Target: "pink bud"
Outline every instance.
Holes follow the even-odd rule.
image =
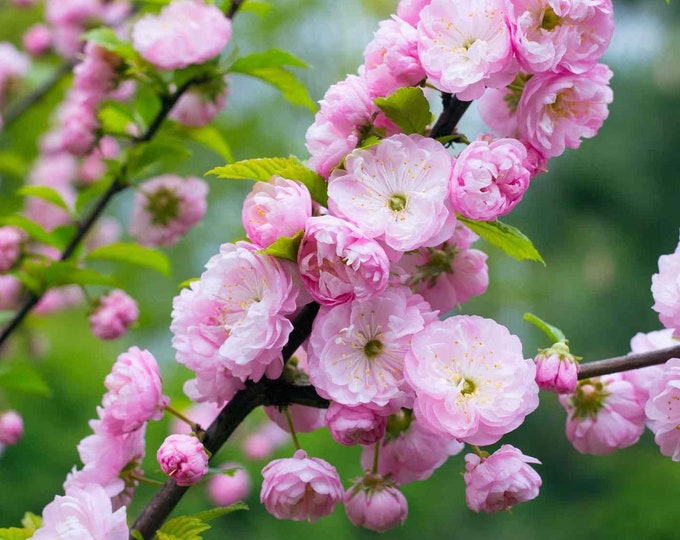
[[[397,486],[385,483],[379,475],[368,475],[345,493],[345,508],[348,519],[352,524],[379,532],[384,532],[401,524],[405,521],[408,513],[408,505],[406,499]],[[378,478],[378,485],[372,485]]]
[[[22,43],[25,50],[33,57],[42,55],[49,50],[52,40],[52,36],[48,26],[44,24],[35,24],[29,28],[22,37]]]
[[[370,445],[380,440],[384,436],[387,424],[387,417],[379,415],[375,411],[363,406],[350,407],[342,405],[336,402],[331,402],[326,415],[326,420],[332,436],[337,442],[346,446],[359,444]]]
[[[579,368],[576,358],[570,354],[568,346],[563,342],[558,342],[548,349],[541,350],[535,358],[537,368],[535,380],[539,387],[544,390],[553,391],[559,394],[569,394],[574,392],[576,388]]]
[[[127,331],[130,325],[137,321],[139,314],[138,306],[134,299],[129,296],[122,290],[116,289],[100,299],[96,308],[89,318],[91,329],[93,334],[100,339],[106,340],[115,339],[124,335]]]
[[[165,474],[174,478],[179,486],[188,486],[200,480],[208,471],[208,455],[203,445],[195,436],[178,434],[174,434],[167,437],[157,452],[157,460],[162,470]]]
[[[20,256],[23,236],[20,230],[14,227],[8,226],[0,227],[0,272],[4,272],[12,268]]]
[[[22,418],[18,412],[13,410],[8,410],[1,414],[0,415],[0,444],[9,445],[17,444],[23,435],[23,422]]]
[[[207,492],[210,499],[215,505],[222,506],[228,506],[244,499],[250,494],[251,488],[251,480],[249,474],[241,465],[232,463],[222,465],[221,469],[226,470],[232,469],[228,473],[218,474],[209,478],[207,486]]]

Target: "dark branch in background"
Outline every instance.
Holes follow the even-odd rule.
[[[680,358],[680,345],[672,347],[644,353],[630,354],[625,356],[617,357],[581,364],[578,377],[580,380],[602,375],[620,372],[661,364],[672,358]]]
[[[8,111],[4,117],[4,121],[5,129],[18,119],[28,110],[41,101],[52,89],[56,87],[63,78],[70,73],[74,66],[75,62],[73,59],[62,63],[55,71],[50,78],[11,108]]]
[[[429,136],[436,139],[437,138],[451,135],[455,132],[456,126],[472,102],[470,101],[461,101],[450,93],[442,93],[442,102],[444,109],[433,127]]]
[[[239,9],[243,3],[245,1],[243,0],[233,0],[229,9],[226,14],[227,18],[233,18],[233,17]]]

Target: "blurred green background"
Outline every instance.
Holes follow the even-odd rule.
[[[549,163],[549,173],[536,179],[521,205],[505,220],[528,234],[548,264],[516,263],[488,245],[491,284],[486,295],[464,305],[461,311],[495,318],[521,337],[528,357],[547,342],[521,319],[528,310],[562,328],[571,340],[572,350],[587,361],[627,353],[633,334],[661,327],[651,305],[650,281],[660,254],[674,251],[680,225],[680,174],[677,167],[680,137],[680,7],[657,0],[637,2],[616,2],[617,33],[605,60],[613,67],[615,100],[600,135]],[[0,460],[0,526],[17,525],[24,511],[39,512],[58,492],[69,469],[79,463],[75,444],[90,432],[87,425],[104,390],[102,381],[118,354],[133,344],[152,350],[161,363],[167,390],[177,406],[187,403],[180,390],[189,373],[174,363],[168,329],[171,302],[180,282],[200,274],[204,263],[222,243],[243,235],[240,223],[240,205],[251,184],[209,178],[211,197],[207,219],[167,254],[174,260],[171,278],[161,279],[151,271],[108,266],[138,300],[143,313],[138,327],[116,343],[103,343],[90,336],[83,309],[30,320],[5,361],[32,361],[52,389],[51,397],[9,391],[0,396],[0,406],[10,406],[22,412],[27,433],[20,444],[6,449]],[[637,445],[607,457],[582,456],[564,438],[564,413],[553,394],[541,394],[541,406],[520,429],[503,439],[541,460],[542,491],[538,499],[497,516],[476,515],[464,506],[463,455],[454,457],[429,480],[403,486],[409,501],[409,518],[403,527],[386,533],[385,537],[430,539],[475,536],[481,538],[515,539],[573,538],[680,539],[680,466],[660,454],[648,432]],[[312,68],[298,72],[317,101],[331,84],[354,72],[379,20],[394,10],[396,0],[341,1],[275,0],[275,9],[265,19],[245,12],[235,20],[235,39],[242,54],[277,46],[308,60]],[[252,79],[232,77],[229,106],[218,122],[237,159],[294,154],[305,158],[304,133],[313,118],[309,111],[289,105],[273,90]],[[261,462],[247,465],[255,482],[249,510],[220,518],[205,538],[282,539],[317,536],[328,540],[377,536],[349,525],[341,508],[316,524],[281,522],[267,515],[258,502]],[[19,123],[0,135],[0,151],[16,150],[26,167],[34,156],[36,136],[45,128],[45,111],[59,99],[56,91]],[[336,464],[346,485],[360,472],[359,451],[333,445],[326,429],[300,438],[305,449]],[[19,11],[0,1],[0,40],[18,41],[22,31],[39,16],[39,10]],[[193,146],[194,158],[177,165],[177,172],[198,175],[223,162],[214,154]],[[149,426],[146,474],[159,478],[154,452],[169,428],[164,420]],[[0,210],[5,213],[20,204],[14,194],[22,175],[5,174],[0,185]],[[200,487],[193,489],[176,511],[178,516],[206,508],[207,500]],[[473,108],[465,117],[461,129],[471,138],[483,129]],[[140,487],[129,513],[131,521],[154,492],[153,488]],[[111,212],[126,222],[132,196],[128,192],[115,201]],[[217,461],[239,460],[242,454],[234,443],[218,453]],[[48,75],[53,63],[42,61],[32,76],[31,85]],[[279,450],[277,457],[290,456],[292,446]]]

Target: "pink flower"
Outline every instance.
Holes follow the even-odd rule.
[[[31,537],[35,540],[51,540],[63,538],[72,538],[106,540],[126,540],[130,537],[126,519],[126,511],[125,506],[113,512],[111,500],[104,490],[95,483],[81,487],[73,486],[67,489],[64,496],[57,496],[43,510],[42,516],[43,520],[42,525]]]
[[[180,98],[171,110],[169,116],[173,120],[187,126],[198,127],[208,125],[226,106],[226,101],[229,93],[229,89],[227,85],[227,75],[222,80],[217,79],[203,85],[195,86],[190,87],[188,91],[184,92]]]
[[[673,461],[680,461],[680,412],[680,358],[671,358],[663,367],[663,375],[654,381],[649,390],[650,397],[645,406],[645,414],[647,418],[647,425],[655,436],[655,441],[659,446],[662,454],[671,457]]]
[[[542,481],[540,477],[528,463],[541,463],[537,459],[525,455],[518,449],[510,445],[505,444],[490,456],[483,458],[471,453],[465,456],[466,470],[464,477],[466,485],[466,501],[469,508],[477,513],[481,511],[492,513],[510,509],[517,504],[531,500],[537,497]]]
[[[496,140],[490,143],[484,140],[474,141],[461,152],[454,165],[451,180],[451,197],[453,206],[457,212],[470,219],[490,221],[507,214],[518,204],[529,185],[530,171],[525,168],[524,163],[527,157],[527,150],[518,140],[505,138]]]
[[[243,453],[248,459],[255,460],[267,459],[278,448],[284,445],[290,441],[290,434],[272,422],[267,422],[257,427],[255,431],[246,437],[243,443]]]
[[[453,0],[433,0],[421,12],[418,24],[418,50],[423,67],[430,81],[441,91],[453,93],[461,100],[469,101],[481,97],[486,87],[497,88],[510,84],[517,71],[513,58],[510,32],[505,19],[504,0],[471,0],[464,2]]]
[[[638,400],[644,405],[650,397],[650,389],[659,380],[664,376],[664,365],[655,365],[638,369],[626,371],[622,373],[623,378],[633,384],[639,394]],[[647,333],[637,333],[631,340],[631,353],[645,353],[654,351],[679,345],[680,343],[673,338],[673,329],[662,329],[664,330],[654,331]]]
[[[143,246],[172,246],[195,225],[200,222],[206,212],[208,187],[203,180],[193,177],[183,179],[177,175],[165,174],[148,180],[139,185],[133,204],[132,214],[128,229],[131,235]]]
[[[312,200],[308,190],[303,184],[274,175],[268,182],[256,182],[253,188],[244,201],[242,212],[242,222],[249,239],[255,244],[263,247],[267,247],[280,237],[286,236],[292,237],[299,231],[305,228],[305,222],[312,214]]]
[[[0,105],[4,104],[8,92],[15,83],[25,77],[30,65],[30,58],[25,54],[19,51],[10,42],[0,42]]]
[[[674,330],[674,337],[680,338],[680,242],[673,254],[659,256],[659,273],[652,275],[652,292],[655,302],[652,307],[659,315],[659,319],[664,326]]]
[[[333,216],[328,215],[309,218],[306,223],[304,235],[298,253],[298,264],[302,281],[314,299],[322,305],[331,306],[349,302],[355,299],[366,300],[374,297],[386,290],[389,274],[389,260],[383,248],[375,241],[364,235],[361,229],[348,221]]]
[[[559,342],[554,344],[551,348],[541,350],[535,358],[536,366],[536,381],[539,387],[544,390],[553,391],[559,394],[568,394],[573,393],[576,389],[579,366],[575,357],[569,353],[569,348],[565,342]]]
[[[114,435],[119,435],[139,429],[149,419],[158,420],[162,417],[164,408],[169,402],[169,397],[162,395],[161,378],[156,360],[150,352],[132,346],[128,351],[120,355],[114,365],[110,374],[106,376],[104,383],[108,390],[102,400],[103,407],[98,410],[103,429]]]
[[[279,519],[289,519],[299,521],[306,520],[312,522],[333,512],[337,503],[344,499],[344,491],[336,469],[325,461],[318,458],[309,458],[304,450],[297,450],[292,458],[278,459],[271,462],[262,469],[263,480],[260,499],[268,512]]]
[[[518,103],[521,96],[521,90],[516,89],[520,87],[523,89],[525,82],[526,75],[520,73],[510,86],[496,89],[491,88],[487,89],[483,95],[477,102],[477,108],[482,121],[492,130],[494,134],[503,137],[511,137],[515,138],[517,135],[517,119],[516,112]]]
[[[431,3],[431,0],[400,0],[397,9],[397,15],[412,26],[416,27],[420,18],[420,14],[424,8]]]
[[[12,445],[17,444],[23,435],[24,429],[22,417],[16,410],[8,410],[0,413],[0,444],[5,445]]]
[[[294,430],[298,433],[305,433],[314,431],[324,426],[325,422],[326,410],[307,406],[291,404],[286,407],[290,416]],[[285,431],[290,432],[287,418],[284,411],[274,406],[264,407],[265,413],[269,419]]]
[[[0,275],[0,310],[5,311],[10,311],[16,309],[18,306],[21,295],[22,288],[21,283],[17,278],[11,275]]]
[[[436,312],[430,311],[430,306],[418,295],[414,295],[404,287],[387,289],[382,295],[370,300],[358,301],[321,310],[315,320],[310,339],[309,356],[309,379],[320,395],[346,406],[366,405],[376,410],[389,406],[398,408],[404,406],[411,397],[411,391],[404,383],[403,363],[412,338],[436,318]]]
[[[107,340],[119,338],[126,333],[130,325],[137,321],[139,313],[136,301],[120,289],[115,289],[105,296],[101,297],[95,309],[89,318],[92,333],[100,339]]]
[[[365,445],[372,445],[381,439],[385,434],[388,418],[364,406],[348,407],[332,401],[326,413],[326,421],[333,439],[340,444],[348,446],[360,444]]]
[[[19,258],[24,238],[21,230],[11,226],[0,227],[0,272],[6,272],[12,268]]]
[[[52,42],[52,34],[48,26],[44,24],[39,23],[31,26],[22,36],[22,43],[25,50],[33,57],[39,56],[47,52],[51,46]]]
[[[174,478],[178,486],[188,486],[195,483],[207,474],[209,457],[203,445],[198,438],[192,435],[174,434],[165,438],[157,453],[157,460],[163,473]]]
[[[320,102],[320,110],[316,113],[314,123],[309,127],[306,133],[306,147],[311,155],[309,166],[326,179],[334,167],[338,166],[346,154],[353,150],[361,140],[362,130],[372,124],[374,116],[380,111],[373,102],[365,80],[355,75],[348,75],[346,79],[330,87]]]
[[[518,131],[521,139],[526,140],[547,158],[557,156],[563,153],[566,148],[579,148],[582,138],[594,137],[608,115],[608,105],[613,99],[613,93],[608,84],[612,76],[611,70],[605,64],[598,64],[587,72],[577,75],[568,72],[538,74],[529,79],[523,91],[517,107]]]
[[[64,152],[53,153],[48,151],[44,153],[35,161],[29,174],[29,185],[46,186],[55,189],[72,209],[77,195],[73,185],[73,181],[76,174],[76,159],[71,155]],[[59,226],[71,223],[72,219],[68,212],[61,207],[35,197],[29,197],[26,201],[25,216],[37,222],[49,231]]]
[[[574,447],[581,453],[600,455],[608,454],[618,449],[630,446],[637,442],[644,430],[645,425],[644,404],[640,402],[638,394],[634,386],[620,374],[612,374],[579,382],[575,393],[569,396],[560,395],[560,402],[567,412],[566,435]]]
[[[367,474],[364,478],[358,481],[345,492],[345,508],[348,519],[353,525],[362,527],[379,532],[384,532],[404,523],[408,514],[408,507],[407,500],[397,486],[384,481],[380,475]]]
[[[66,2],[62,0],[47,0],[45,8],[45,18],[53,27],[59,27],[76,24],[80,25],[92,19],[97,19],[101,16],[103,7],[101,0],[70,0]]]
[[[355,224],[369,237],[381,241],[394,250],[407,251],[423,246],[436,245],[450,236],[455,224],[455,216],[447,202],[452,165],[450,155],[439,142],[419,135],[398,134],[382,140],[379,144],[366,149],[356,149],[345,160],[345,170],[335,170],[328,181],[329,211]]]
[[[251,480],[247,471],[242,465],[234,463],[226,463],[221,466],[222,474],[216,474],[209,479],[206,486],[209,499],[214,505],[221,506],[229,506],[248,497],[251,490]]]
[[[613,7],[611,0],[573,0],[566,2],[555,0],[507,0],[508,18],[511,22],[514,49],[521,66],[527,72],[534,73],[565,70],[578,74],[582,73],[594,66],[609,45],[614,29]]]
[[[232,33],[231,23],[215,5],[204,5],[202,1],[178,0],[164,7],[158,15],[147,15],[135,24],[132,31],[133,46],[145,59],[160,69],[167,70],[187,67],[192,64],[201,64],[219,54],[229,41]]]
[[[392,416],[388,427],[389,437],[385,437],[380,444],[378,467],[378,473],[387,479],[399,485],[429,478],[437,468],[444,464],[450,455],[455,455],[463,449],[463,444],[448,437],[433,433],[427,429],[417,420],[413,421],[407,420],[407,427],[397,430],[396,436],[393,432],[391,422],[396,417]],[[374,456],[374,446],[364,446],[361,458],[361,465],[364,470],[371,470]],[[404,416],[401,411],[396,418]]]
[[[426,76],[418,58],[417,43],[417,33],[414,25],[408,23],[398,17],[393,15],[391,19],[381,21],[379,30],[375,34],[374,39],[369,43],[364,51],[365,67],[364,75],[371,95],[377,97],[387,96],[401,87],[418,85]]]
[[[473,316],[456,316],[432,323],[422,332],[413,337],[405,362],[405,377],[416,392],[414,411],[419,421],[435,433],[454,437],[469,444],[486,445],[495,443],[505,434],[517,428],[538,405],[538,387],[535,382],[535,366],[532,360],[524,360],[520,341],[503,326],[490,319]]]

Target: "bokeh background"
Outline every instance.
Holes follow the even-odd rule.
[[[504,220],[525,232],[541,252],[548,266],[513,261],[487,244],[491,281],[487,294],[464,305],[461,312],[495,318],[523,340],[526,357],[548,344],[539,332],[521,320],[528,310],[562,328],[585,361],[627,353],[632,335],[661,328],[651,305],[650,281],[660,254],[674,251],[680,225],[680,60],[680,5],[659,0],[616,1],[617,31],[605,60],[615,72],[610,116],[597,137],[551,161],[548,173],[536,179],[517,209]],[[174,263],[171,277],[161,279],[151,271],[119,266],[101,267],[114,273],[141,305],[142,318],[130,335],[114,343],[100,343],[88,333],[85,308],[31,320],[1,362],[31,362],[51,388],[50,395],[5,391],[0,396],[0,407],[10,406],[22,412],[27,430],[21,444],[6,449],[0,459],[0,526],[17,525],[25,510],[39,512],[61,489],[66,473],[79,462],[75,444],[91,432],[87,425],[104,390],[102,382],[117,355],[133,344],[150,349],[159,360],[173,405],[187,405],[180,388],[190,374],[174,363],[168,328],[171,302],[181,281],[200,275],[204,263],[222,243],[242,236],[239,207],[251,183],[210,178],[210,207],[205,221],[167,253]],[[438,538],[555,539],[570,538],[671,539],[680,537],[680,465],[660,455],[648,432],[637,445],[606,457],[581,456],[564,437],[564,413],[553,394],[541,394],[541,406],[521,427],[503,440],[540,459],[543,485],[539,499],[497,516],[476,515],[464,506],[463,455],[451,458],[431,479],[404,486],[410,514],[405,526],[384,534],[389,538]],[[292,51],[309,62],[311,68],[297,72],[317,101],[330,85],[355,71],[379,21],[395,9],[396,0],[274,0],[274,9],[264,18],[245,12],[235,20],[235,38],[242,53],[277,47]],[[229,106],[217,122],[237,159],[294,154],[305,158],[304,133],[314,116],[306,109],[291,106],[269,87],[245,77],[232,77]],[[261,462],[247,463],[255,487],[247,502],[252,509],[218,519],[206,539],[372,538],[377,534],[350,526],[341,507],[333,515],[314,524],[278,521],[265,513],[258,500]],[[58,102],[62,86],[0,136],[0,213],[17,209],[20,200],[13,195],[36,152],[36,139],[46,126],[46,110]],[[299,436],[309,453],[335,463],[345,483],[360,474],[359,449],[333,445],[327,430]],[[40,8],[21,12],[0,0],[0,39],[18,43],[22,31],[40,16]],[[223,160],[206,150],[192,146],[193,157],[167,169],[200,176]],[[146,474],[160,479],[154,455],[169,427],[165,420],[149,426]],[[202,487],[196,487],[177,509],[176,516],[204,509],[208,503]],[[31,74],[29,86],[39,84],[54,68],[56,59],[42,60]],[[462,121],[461,130],[472,138],[483,128],[473,107]],[[128,192],[115,201],[111,213],[125,223],[131,206]],[[128,516],[134,518],[155,489],[140,486]],[[242,460],[237,440],[221,449],[216,461]],[[277,451],[276,458],[292,455],[292,444]],[[18,157],[8,163],[7,151]]]

